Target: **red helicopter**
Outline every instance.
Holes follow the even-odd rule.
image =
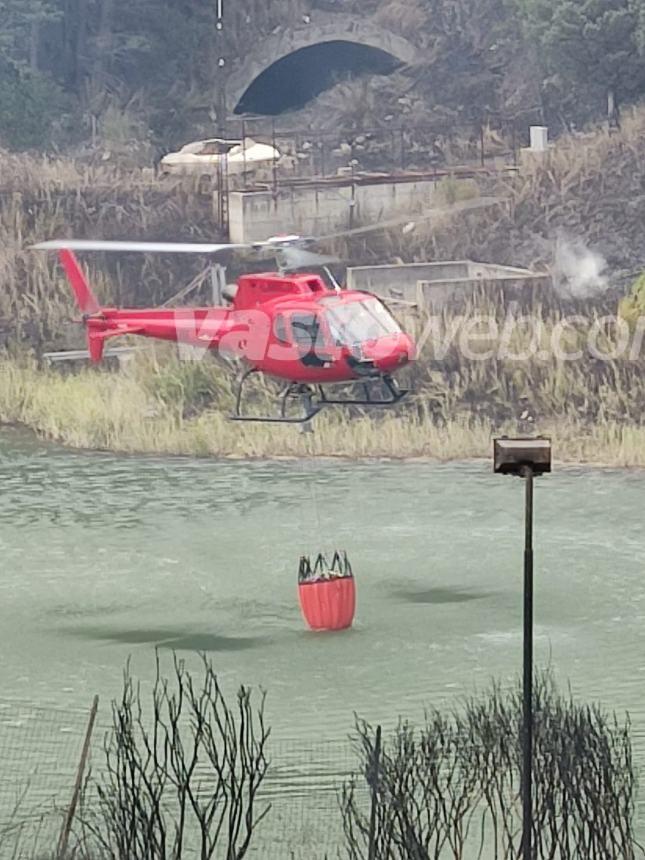
[[[343,290],[326,266],[322,266],[331,284],[318,274],[294,272],[302,267],[303,259],[317,261],[324,259],[301,249],[316,240],[287,235],[248,245],[226,244],[200,244],[66,240],[45,241],[32,247],[37,250],[57,250],[86,326],[89,353],[92,362],[101,362],[106,339],[124,335],[138,335],[176,342],[205,350],[215,350],[224,357],[241,359],[246,367],[238,383],[233,420],[287,423],[306,423],[326,406],[385,407],[396,403],[408,392],[400,388],[392,376],[414,358],[415,346],[380,299],[368,292]],[[269,253],[278,261],[279,272],[241,275],[226,306],[133,309],[102,307],[93,293],[75,255],[74,251],[103,251],[212,254],[242,251]],[[285,382],[279,414],[272,416],[255,416],[241,412],[245,380],[256,372]],[[362,383],[362,397],[329,397],[328,386]],[[288,400],[299,400],[303,415],[288,415]]]

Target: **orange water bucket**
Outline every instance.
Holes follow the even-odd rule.
[[[323,631],[343,630],[351,627],[354,618],[356,601],[355,582],[352,576],[299,584],[299,594],[301,611],[304,619],[312,630]]]

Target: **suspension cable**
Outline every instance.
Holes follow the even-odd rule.
[[[210,266],[201,272],[187,285],[183,287],[174,295],[161,305],[162,308],[167,307],[172,303],[182,299],[201,286],[209,275],[212,267]]]
[[[322,531],[322,524],[320,514],[315,478],[311,478],[307,481],[308,485],[315,517],[317,530],[317,537],[320,542]],[[310,437],[314,434],[310,431],[304,429],[300,431],[306,435],[305,446],[307,457],[312,460],[314,456],[313,446],[310,442]],[[303,458],[301,467],[304,477],[307,464],[305,458]]]

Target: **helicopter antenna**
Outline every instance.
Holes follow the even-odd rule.
[[[330,280],[335,291],[338,293],[342,292],[342,288],[340,284],[336,280],[332,273],[328,267],[325,265],[321,267]]]

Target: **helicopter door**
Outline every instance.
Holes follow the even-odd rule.
[[[326,365],[332,360],[332,356],[326,355],[327,347],[324,329],[321,325],[321,316],[311,312],[296,312],[291,315],[291,331],[294,345],[298,347],[301,362],[307,367],[322,367]]]

